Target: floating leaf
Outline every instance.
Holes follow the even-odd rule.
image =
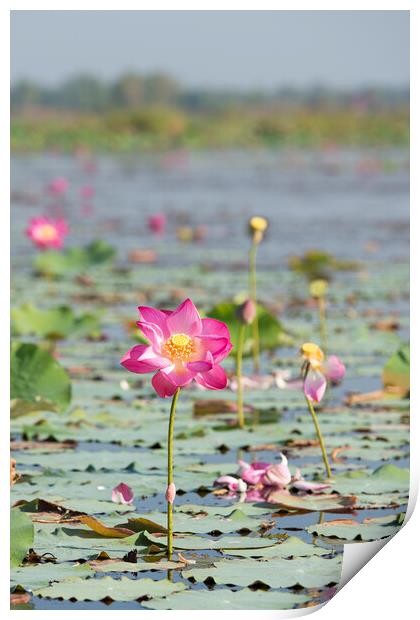
[[[307,250],[302,256],[291,256],[289,259],[289,266],[292,270],[303,274],[311,281],[317,279],[329,280],[334,271],[341,271],[354,270],[358,268],[359,264],[354,261],[341,260],[329,253],[321,250]]]
[[[410,349],[409,344],[406,344],[390,357],[386,363],[383,370],[382,377],[383,383],[385,388],[396,388],[404,395],[408,394],[410,390]]]
[[[37,257],[35,263],[36,270],[42,274],[56,276],[61,276],[67,273],[82,273],[87,269],[110,261],[115,255],[115,249],[103,240],[97,240],[83,248],[71,248],[63,252],[51,251],[40,253]]]
[[[12,401],[11,410],[12,417],[39,410],[61,412],[66,410],[70,403],[71,397],[71,384],[68,374],[48,352],[33,344],[23,344],[15,343],[12,348],[11,357],[11,385],[10,392]]]
[[[328,521],[306,528],[309,533],[328,538],[336,538],[348,541],[371,541],[378,540],[395,535],[402,525],[404,518],[403,513],[396,516],[394,515],[384,517],[365,519],[362,523],[349,519],[341,519],[332,521]]]
[[[257,312],[260,340],[260,346],[261,350],[267,350],[274,349],[282,345],[289,346],[293,344],[293,339],[285,331],[282,325],[275,315],[271,313],[265,308],[258,303]],[[238,305],[229,302],[225,302],[217,305],[209,311],[208,315],[227,324],[230,332],[233,349],[235,352],[240,322],[237,317]],[[252,351],[252,331],[250,325],[245,328],[244,355],[251,355]]]
[[[37,308],[31,304],[24,304],[17,308],[13,308],[11,312],[12,322],[12,331],[18,335],[35,335],[42,338],[57,339],[65,338],[70,336],[77,337],[90,336],[97,337],[100,333],[100,327],[97,315],[90,313],[86,313],[76,316],[71,307],[63,305],[48,309],[41,309]]]
[[[134,532],[126,528],[122,527],[109,527],[100,522],[99,520],[94,517],[88,515],[84,515],[79,518],[81,523],[88,526],[92,530],[98,534],[105,537],[110,538],[125,538],[132,535]]]
[[[141,603],[144,607],[157,610],[235,610],[278,610],[291,609],[297,606],[302,605],[310,601],[311,597],[307,595],[287,592],[269,592],[253,591],[246,589],[235,591],[225,588],[220,588],[214,591],[204,590],[192,590],[171,596]]]
[[[274,503],[282,508],[305,511],[326,512],[351,512],[357,499],[353,496],[344,497],[336,494],[326,495],[306,495],[302,496],[286,494],[281,491],[275,491],[270,494],[270,503]]]
[[[19,508],[13,508],[10,512],[10,563],[12,567],[15,567],[22,563],[29,549],[33,546],[34,536],[34,528],[30,516],[21,511]]]
[[[214,539],[197,536],[185,536],[179,535],[174,537],[173,543],[174,549],[204,549],[208,550],[215,549],[221,549],[225,550],[234,549],[256,549],[265,547],[269,547],[277,543],[275,540],[260,537],[228,536],[224,536],[218,539]],[[143,537],[147,540],[157,545],[167,547],[167,542],[166,536],[159,537],[145,532]]]
[[[221,560],[214,568],[197,569],[193,568],[182,571],[183,576],[192,577],[198,582],[202,582],[211,578],[216,584],[235,585],[246,587],[258,582],[273,588],[300,586],[311,588],[320,587],[339,582],[341,574],[342,556],[337,556],[329,559],[316,557],[298,558],[291,560],[277,558],[263,561],[244,559]]]
[[[180,592],[188,587],[182,583],[174,583],[168,580],[155,581],[148,578],[134,580],[126,577],[117,580],[110,577],[106,576],[100,579],[91,579],[71,578],[34,591],[34,595],[46,598],[61,598],[65,600],[73,599],[80,600],[97,601],[105,599],[111,599],[115,601],[130,601],[145,598],[151,598],[162,597],[175,592]]]

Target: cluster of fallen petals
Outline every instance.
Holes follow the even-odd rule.
[[[293,476],[289,468],[287,459],[284,454],[280,453],[280,463],[256,462],[250,464],[242,460],[238,460],[239,470],[236,476],[226,475],[219,477],[214,484],[227,489],[231,497],[239,495],[239,501],[255,502],[260,501],[270,501],[270,497],[273,492],[288,494],[292,491],[299,495],[310,493],[318,493],[326,489],[330,488],[330,484],[305,481],[298,468]]]

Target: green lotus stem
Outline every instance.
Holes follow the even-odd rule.
[[[167,457],[168,455],[167,470],[167,484],[168,488],[173,482],[173,433],[177,400],[180,392],[180,388],[177,389],[173,396],[170,412],[168,432],[168,450]],[[168,501],[167,504],[167,550],[168,560],[172,560],[173,544],[173,509],[172,502]]]
[[[307,405],[312,417],[321,449],[323,459],[326,471],[327,479],[332,477],[331,471],[324,442],[320,427],[317,418],[312,402],[306,397]]]
[[[258,244],[253,239],[249,253],[249,282],[250,298],[254,303],[257,309],[257,289],[256,266],[256,257]],[[260,351],[259,330],[258,319],[258,311],[252,323],[253,347],[253,355],[254,369],[257,374],[260,370],[260,361],[259,359]]]
[[[318,298],[319,322],[320,334],[321,346],[325,354],[327,351],[327,335],[326,312],[326,305],[324,296]]]
[[[238,340],[237,349],[236,364],[237,386],[237,406],[238,424],[240,428],[244,428],[245,424],[243,406],[243,396],[242,373],[242,363],[243,351],[244,339],[246,324],[240,324],[238,332]]]

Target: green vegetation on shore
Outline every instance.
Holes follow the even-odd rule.
[[[409,140],[409,111],[406,105],[386,109],[363,111],[345,107],[319,108],[305,107],[301,108],[245,109],[240,107],[223,111],[194,114],[171,107],[144,107],[137,109],[118,109],[101,114],[42,112],[20,113],[12,116],[11,127],[11,146],[13,151],[20,152],[54,149],[69,151],[84,147],[100,151],[120,151],[161,150],[179,148],[199,149],[204,148],[246,148],[292,146],[299,147],[321,147],[329,145],[352,146],[405,146]]]

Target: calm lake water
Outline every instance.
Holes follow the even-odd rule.
[[[387,273],[387,265],[401,266],[403,275],[409,259],[409,178],[408,153],[400,151],[359,151],[331,149],[324,151],[211,152],[187,154],[97,156],[95,172],[87,171],[80,158],[54,154],[13,156],[12,161],[12,208],[11,212],[12,268],[21,291],[30,283],[34,250],[23,234],[29,218],[44,213],[58,214],[62,212],[69,221],[71,230],[67,246],[82,245],[96,238],[105,239],[117,248],[119,265],[126,268],[128,252],[134,249],[154,249],[157,253],[157,266],[183,269],[193,264],[208,265],[216,270],[212,277],[217,282],[217,269],[235,272],[244,269],[249,241],[246,231],[247,218],[258,213],[269,218],[269,232],[257,259],[261,270],[276,272],[286,268],[287,257],[314,248],[328,251],[343,259],[361,260],[376,273]],[[334,390],[330,406],[341,404],[347,390],[367,391],[380,388],[380,375],[350,375],[346,385]],[[108,609],[103,603],[78,603],[33,599],[26,609]],[[70,180],[70,190],[63,201],[52,200],[45,188],[53,177],[64,176]],[[168,216],[167,234],[162,238],[151,237],[147,227],[147,217],[160,211]],[[176,229],[182,227],[206,227],[206,236],[198,243],[180,244],[176,237]],[[296,526],[301,528],[318,521],[319,513],[311,513],[299,517],[283,518],[278,531]],[[115,361],[118,357],[117,349],[130,341],[123,327],[110,321],[106,334],[116,341]],[[380,308],[384,313],[397,311],[405,319],[408,314],[408,301],[398,297]],[[159,493],[149,500],[138,500],[136,507],[140,511],[164,508],[163,494]],[[95,196],[88,204],[80,198],[80,187],[90,184],[95,190]],[[233,453],[202,456],[204,462],[215,458],[234,463],[237,455]],[[389,510],[359,511],[357,519],[388,514]],[[140,609],[140,604],[134,603],[113,603],[110,609]],[[35,296],[32,301],[35,305],[46,306],[49,300]],[[98,444],[98,449],[120,450],[121,446]],[[191,493],[182,499],[185,503],[197,501],[197,494]],[[341,281],[353,281],[354,275],[340,274]],[[407,325],[404,321],[399,336],[407,337]],[[272,459],[272,454],[260,452],[255,457]],[[399,467],[408,466],[406,458],[397,461]],[[203,275],[202,290],[209,291],[208,284]],[[13,305],[21,304],[21,299],[15,293]],[[382,463],[370,461],[368,466],[373,469]],[[304,460],[295,459],[295,466],[304,466]],[[208,502],[219,501],[209,494]],[[379,356],[377,362],[382,367],[383,359]],[[88,448],[80,443],[79,450]],[[95,443],[87,449],[95,450]],[[194,588],[205,587],[196,583]]]

